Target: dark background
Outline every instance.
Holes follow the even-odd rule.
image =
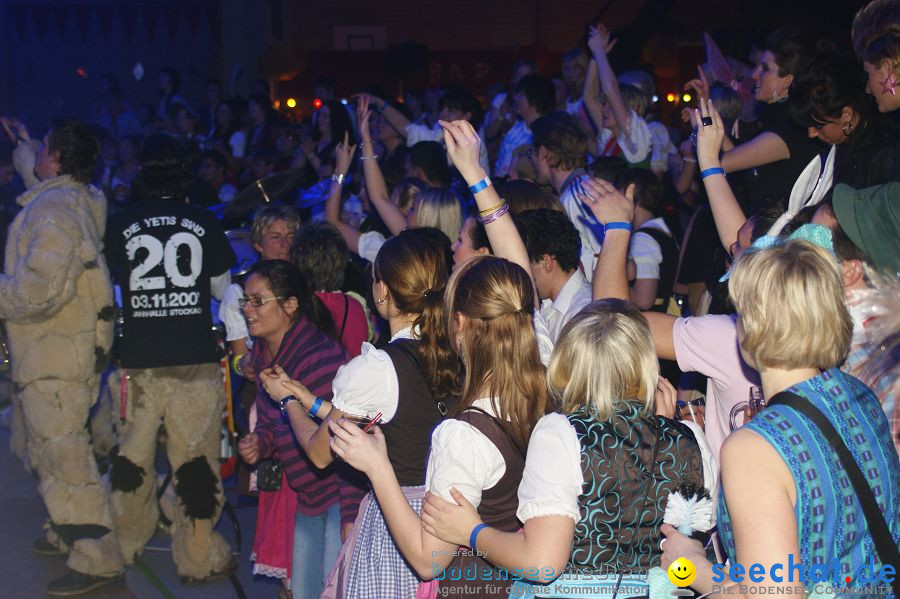
[[[0,114],[17,115],[40,130],[53,116],[63,115],[90,118],[98,97],[100,73],[116,72],[127,100],[132,104],[157,102],[156,70],[163,65],[175,65],[182,77],[182,95],[199,104],[207,77],[216,77],[228,83],[235,61],[243,71],[236,92],[244,94],[253,78],[262,77],[272,82],[276,102],[295,97],[300,116],[311,111],[311,80],[325,73],[336,82],[339,97],[375,84],[388,96],[401,94],[404,89],[459,83],[480,94],[490,82],[507,81],[513,61],[524,56],[536,60],[545,75],[559,73],[559,55],[583,42],[586,24],[602,18],[622,39],[611,57],[617,69],[642,65],[656,75],[660,96],[679,89],[703,59],[702,32],[713,33],[724,52],[741,58],[772,29],[785,24],[802,25],[841,46],[848,46],[850,22],[863,0],[220,0],[0,0]],[[139,61],[146,73],[140,82],[130,73]]]

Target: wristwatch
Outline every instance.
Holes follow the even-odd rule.
[[[287,404],[292,401],[300,401],[293,395],[288,395],[282,399],[279,403],[280,410],[283,415],[287,416]]]

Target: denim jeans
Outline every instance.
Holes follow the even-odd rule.
[[[294,599],[318,599],[322,591],[325,580],[338,556],[341,547],[340,528],[340,505],[336,503],[318,516],[306,516],[297,511],[295,519],[292,565],[291,590]]]

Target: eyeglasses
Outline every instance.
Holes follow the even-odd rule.
[[[245,308],[248,304],[253,307],[258,308],[264,304],[271,301],[276,300],[285,299],[279,296],[277,297],[264,298],[256,297],[244,297],[238,298],[238,304],[240,308]]]

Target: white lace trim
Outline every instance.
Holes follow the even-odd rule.
[[[254,563],[252,574],[255,575],[261,575],[281,579],[288,579],[287,569],[270,566],[259,563]],[[250,558],[251,561],[255,562],[256,558],[255,552],[252,552]]]

